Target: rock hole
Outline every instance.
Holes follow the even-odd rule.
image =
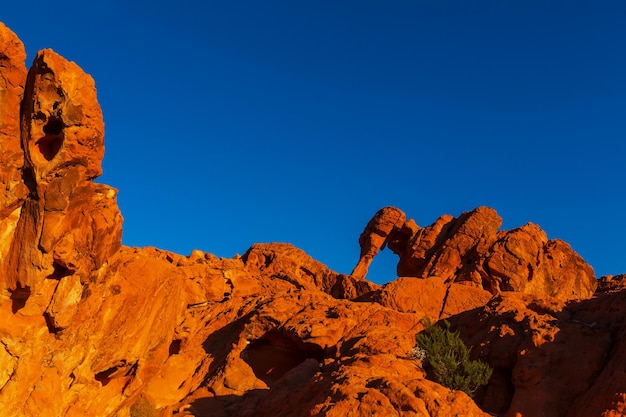
[[[62,145],[63,141],[62,136],[57,136],[47,135],[37,141],[37,143],[40,152],[44,157],[47,161],[51,161],[56,155],[59,151]]]
[[[118,368],[114,367],[98,373],[96,373],[94,378],[102,384],[102,386],[106,386],[110,381],[109,376],[113,374],[117,369]]]
[[[72,271],[66,267],[55,262],[54,261],[53,266],[54,269],[52,273],[46,277],[49,279],[54,279],[59,280],[67,276],[73,275],[73,271]]]
[[[12,300],[12,313],[16,314],[15,313],[24,307],[31,293],[30,289],[27,285],[23,289],[19,283],[16,289],[11,291],[10,299]]]
[[[42,156],[48,161],[50,161],[57,155],[61,148],[63,143],[63,134],[64,124],[62,120],[55,117],[51,117],[48,122],[43,128],[45,136],[38,140],[36,143]]]
[[[35,174],[32,167],[28,167],[24,166],[22,173],[22,177],[25,184],[28,188],[30,192],[30,198],[37,200],[38,199],[37,190],[37,183]]]
[[[399,276],[399,260],[397,255],[393,251],[382,248],[372,260],[368,268],[366,276],[367,279],[376,283],[385,283],[390,281]]]
[[[326,312],[326,318],[329,318],[334,319],[339,318],[339,315],[336,308],[328,308]]]
[[[512,369],[505,367],[494,367],[493,372],[488,385],[479,387],[474,396],[474,400],[482,410],[493,415],[504,415],[510,407],[515,392],[515,388],[512,382]]]
[[[241,354],[241,358],[251,367],[256,377],[264,382],[271,388],[282,376],[295,367],[309,358],[313,358],[321,362],[323,361],[324,353],[323,349],[318,345],[310,343],[305,343],[299,340],[294,336],[277,330],[273,330],[266,333],[260,338],[251,342]]]
[[[380,389],[381,387],[385,387],[386,385],[383,379],[384,378],[377,378],[377,379],[369,381],[366,385],[366,388]]]
[[[63,132],[64,125],[63,121],[60,119],[55,117],[51,117],[47,124],[43,127],[43,130],[46,135],[59,135]]]
[[[107,369],[103,371],[99,372],[94,375],[95,380],[101,382],[102,386],[106,386],[111,380],[117,377],[121,376],[121,370],[123,370],[127,367],[126,365],[126,361],[122,359],[118,364]],[[127,372],[124,373],[127,374]]]
[[[170,343],[169,350],[169,356],[171,356],[179,353],[181,348],[181,342],[183,342],[179,339],[175,339]]]
[[[225,278],[225,283],[228,287],[228,289],[225,289],[223,293],[223,298],[221,302],[222,303],[226,302],[226,301],[230,300],[232,293],[234,290],[234,285],[231,279],[229,278]]]

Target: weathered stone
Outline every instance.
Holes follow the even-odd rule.
[[[319,262],[314,260],[303,251],[289,244],[273,243],[271,244],[255,244],[246,252],[242,258],[249,270],[279,280],[284,280],[301,289],[319,289],[339,299],[355,299],[379,288],[376,284],[349,276],[338,274]]]
[[[458,328],[468,344],[475,346],[474,351],[476,355],[491,364],[494,370],[490,383],[477,397],[477,402],[485,410],[499,415],[516,416],[576,417],[594,415],[617,415],[620,405],[619,395],[626,383],[626,374],[615,369],[622,369],[626,360],[624,338],[626,329],[622,319],[626,306],[625,291],[603,294],[589,300],[565,302],[556,298],[542,297],[509,292],[493,298],[485,307],[465,312],[450,318],[453,328]]]
[[[101,110],[97,100],[94,80],[74,63],[66,60],[49,48],[38,53],[29,72],[24,97],[24,115],[22,136],[23,146],[28,164],[34,172],[38,185],[47,184],[55,177],[59,176],[68,166],[80,167],[87,179],[93,179],[101,174],[101,163],[104,153],[104,125]]]
[[[370,220],[362,234],[360,235],[359,242],[361,249],[360,258],[358,263],[350,275],[357,279],[364,279],[367,273],[369,267],[373,259],[382,248],[383,250],[390,239],[402,226],[405,222],[406,216],[402,211],[394,207],[385,207],[378,211],[374,217]]]
[[[626,355],[626,294],[621,276],[604,278],[594,298],[582,301],[565,301],[591,297],[595,283],[592,269],[563,241],[551,240],[532,223],[510,231],[498,231],[501,221],[494,210],[482,207],[457,217],[445,216],[423,229],[396,208],[383,208],[360,235],[361,259],[351,276],[338,274],[290,244],[255,244],[241,257],[226,260],[197,250],[188,257],[155,248],[129,248],[121,245],[121,217],[116,202],[116,190],[92,181],[101,171],[103,125],[92,78],[50,50],[39,52],[26,81],[21,42],[0,24],[0,275],[0,409],[3,417],[42,416],[268,416],[489,416],[488,412],[509,416],[580,417],[590,415],[614,416],[624,412]],[[424,318],[448,319],[472,348],[472,356],[489,362],[495,371],[488,385],[477,392],[475,399],[428,380],[422,362],[412,357],[416,333],[422,330]],[[386,245],[401,257],[397,270],[409,274],[382,287],[364,279],[371,260]]]
[[[596,290],[596,294],[599,295],[614,292],[618,292],[622,290],[626,289],[626,274],[614,275],[616,276],[610,275],[601,277],[598,281],[598,286]]]
[[[493,208],[479,207],[456,218],[445,214],[429,227],[419,228],[412,219],[399,226],[392,221],[383,222],[386,226],[383,236],[368,232],[384,219],[380,212],[376,214],[361,236],[375,236],[379,245],[373,245],[368,241],[361,242],[362,254],[355,270],[365,271],[362,266],[370,263],[380,247],[389,241],[389,248],[400,256],[397,271],[400,276],[421,278],[438,277],[449,283],[454,282],[472,286],[497,294],[503,291],[514,291],[565,299],[588,298],[592,296],[597,285],[593,269],[563,241],[549,240],[546,235],[537,225],[530,224],[508,231],[499,231],[502,221]],[[383,213],[396,213],[390,207]]]
[[[24,91],[24,87],[26,80],[26,68],[25,64],[26,54],[23,45],[16,35],[0,22],[0,159],[1,163],[0,168],[0,209],[0,228],[3,224],[3,220],[16,210],[28,193],[27,187],[23,184],[21,170],[24,163],[24,155],[20,142],[20,107]]]
[[[23,176],[30,191],[29,195],[2,224],[6,238],[3,242],[0,265],[6,273],[2,287],[14,292],[22,292],[26,298],[29,292],[35,292],[45,279],[59,279],[72,274],[79,274],[83,282],[120,248],[122,219],[116,204],[116,190],[107,186],[95,184],[91,181],[101,173],[101,162],[104,150],[102,114],[98,103],[93,79],[73,63],[66,60],[49,49],[37,54],[27,78],[22,106],[21,139],[21,162],[24,166],[14,170]]]
[[[494,210],[486,207],[480,207],[470,212],[464,213],[455,219],[450,216],[443,216],[432,225],[419,231],[413,238],[410,247],[399,253],[400,259],[398,266],[398,273],[404,276],[426,277],[431,276],[438,276],[450,281],[470,281],[480,285],[471,273],[479,263],[481,254],[485,252],[496,239],[497,231],[501,224],[501,220]]]
[[[0,23],[0,291],[5,289],[4,282],[8,281],[6,276],[9,269],[8,259],[11,248],[12,237],[15,233],[21,213],[21,208],[29,190],[23,182],[21,169],[24,164],[24,154],[21,147],[20,130],[20,108],[24,92],[27,71],[25,65],[26,54],[23,45],[14,33],[7,28],[4,24]]]

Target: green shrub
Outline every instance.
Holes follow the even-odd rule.
[[[492,373],[492,369],[485,362],[470,360],[470,353],[471,349],[466,346],[461,339],[458,332],[450,332],[450,323],[444,320],[445,328],[432,324],[428,318],[425,322],[426,328],[415,336],[419,347],[427,352],[427,363],[430,367],[435,381],[451,389],[463,391],[471,397],[479,386],[487,384]]]

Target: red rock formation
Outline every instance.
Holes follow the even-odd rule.
[[[431,226],[420,228],[412,219],[399,226],[399,222],[385,221],[385,232],[376,234],[370,231],[385,218],[380,211],[367,226],[359,242],[361,246],[361,257],[355,269],[358,280],[364,277],[362,265],[368,265],[381,247],[388,242],[390,249],[400,257],[397,270],[399,276],[423,278],[438,277],[449,283],[456,282],[484,289],[498,295],[501,291],[513,291],[537,295],[545,295],[562,299],[588,298],[592,296],[597,285],[593,269],[562,240],[548,240],[546,234],[536,225],[530,223],[517,229],[499,232],[502,221],[493,208],[481,207],[455,218],[449,215],[442,216]],[[384,208],[385,212],[393,213],[393,220],[406,218],[398,209]],[[363,236],[381,236],[376,240],[363,238]]]
[[[550,241],[532,224],[509,232],[497,232],[501,220],[492,210],[483,207],[454,219],[446,215],[430,227],[420,228],[395,208],[383,209],[361,235],[362,258],[352,277],[336,273],[289,244],[255,244],[243,256],[224,260],[197,250],[187,257],[154,248],[127,248],[120,244],[122,218],[116,204],[116,190],[92,181],[99,175],[103,149],[103,125],[92,78],[48,49],[38,54],[27,77],[22,46],[13,33],[0,24],[0,302],[0,408],[3,417],[32,416],[230,416],[489,416],[468,396],[428,380],[421,362],[410,355],[424,317],[448,318],[473,348],[474,355],[490,362],[496,370],[488,386],[478,393],[477,402],[486,410],[509,416],[561,416],[616,415],[624,408],[626,335],[623,321],[626,293],[617,276],[590,300],[565,303],[562,299],[587,296],[593,271],[561,241]],[[382,287],[362,279],[373,256],[386,245],[399,254],[402,271],[423,279],[401,278]]]
[[[596,290],[596,294],[600,294],[614,292],[618,292],[626,288],[626,274],[622,274],[614,276],[605,276],[601,277],[598,281],[598,286]]]
[[[444,279],[436,277],[431,277],[425,279],[399,278],[383,286],[380,290],[374,291],[361,298],[361,300],[373,301],[401,312],[413,313],[436,320],[442,319],[465,311],[484,306],[493,297],[490,293],[481,289],[455,283],[446,284]]]
[[[361,252],[359,261],[351,275],[357,279],[364,279],[367,273],[369,267],[374,257],[378,254],[379,250],[384,249],[388,242],[391,236],[395,235],[401,226],[405,223],[406,217],[402,211],[394,207],[385,207],[378,211],[374,217],[369,222],[358,240],[361,247]]]
[[[555,298],[537,298],[530,295],[508,292],[494,298],[484,308],[460,314],[449,319],[460,330],[467,342],[475,347],[476,352],[495,368],[489,385],[476,400],[486,410],[499,415],[514,416],[574,417],[591,416],[616,416],[623,412],[626,375],[623,371],[626,365],[625,324],[623,319],[626,307],[626,291],[601,293],[589,300],[564,302]]]
[[[303,289],[319,289],[338,299],[355,299],[368,294],[381,287],[373,283],[337,273],[329,269],[324,265],[314,260],[303,251],[288,244],[254,244],[246,253],[243,258],[250,271],[260,275],[268,276],[272,278],[293,281],[293,276],[298,276],[298,285]]]
[[[28,193],[28,189],[22,181],[21,169],[24,164],[24,154],[21,148],[20,139],[20,107],[24,91],[24,83],[26,76],[25,60],[26,56],[24,47],[17,37],[0,22],[0,162],[0,235],[0,284],[7,276],[5,267],[10,249],[13,234],[21,214],[21,207]]]
[[[92,78],[50,50],[40,51],[26,76],[23,47],[4,25],[0,29],[2,67],[2,137],[2,241],[0,287],[0,406],[3,416],[168,415],[310,415],[321,413],[329,415],[367,415],[383,408],[391,415],[401,413],[444,415],[455,412],[485,415],[468,397],[426,381],[418,363],[410,357],[415,332],[421,328],[421,316],[399,312],[376,303],[357,303],[348,300],[374,293],[380,286],[335,273],[288,244],[254,245],[242,258],[222,259],[195,250],[188,258],[153,248],[135,249],[120,246],[122,218],[115,202],[116,190],[91,181],[100,174],[103,151],[103,125]],[[440,397],[449,398],[443,406],[435,405]]]

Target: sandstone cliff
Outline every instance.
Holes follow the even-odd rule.
[[[188,257],[152,248],[131,248],[121,245],[122,218],[116,203],[116,189],[93,182],[101,172],[104,131],[93,78],[49,49],[39,52],[27,73],[23,45],[12,32],[0,23],[0,388],[0,408],[2,416],[369,416],[375,414],[389,416],[622,416],[626,405],[626,293],[623,276],[602,279],[598,290],[593,270],[565,242],[549,240],[535,224],[500,232],[500,219],[492,209],[479,208],[455,218],[445,215],[431,226],[420,227],[397,208],[383,208],[360,235],[361,257],[351,276],[336,273],[289,244],[255,244],[243,256],[225,260],[196,250]],[[495,370],[490,382],[473,399],[429,380],[420,362],[410,355],[425,316],[435,319],[447,318],[472,348],[474,356],[490,363]],[[364,279],[371,259],[386,245],[399,255],[398,279],[382,287]]]

